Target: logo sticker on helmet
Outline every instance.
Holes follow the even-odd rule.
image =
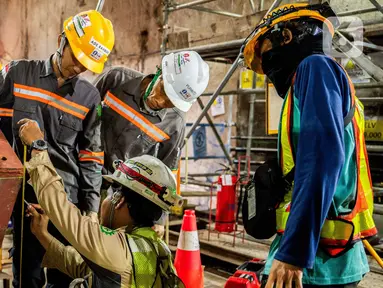
[[[181,95],[185,100],[191,97],[192,97],[190,93],[189,93],[187,89],[184,89],[178,93],[182,94]]]
[[[177,74],[181,74],[182,72],[182,66],[186,65],[187,62],[190,62],[190,58],[189,60],[190,55],[187,53],[181,54],[179,53],[174,55],[174,61],[175,73]]]
[[[136,162],[132,160],[128,160],[127,162],[140,168],[146,172],[150,175],[154,174],[153,173],[153,171],[149,168],[143,164],[139,162]]]
[[[103,55],[103,53],[102,53],[96,49],[94,49],[90,55],[90,57],[98,61],[100,60]]]
[[[110,54],[110,50],[96,40],[92,37],[89,43],[94,47],[100,51],[101,52],[107,55],[107,56]]]
[[[92,26],[90,19],[88,15],[89,14],[83,14],[85,15],[80,15],[79,19],[81,27],[84,28]]]

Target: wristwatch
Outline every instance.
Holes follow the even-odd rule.
[[[48,149],[48,146],[46,141],[41,139],[37,140],[36,140],[32,142],[31,146],[31,150],[36,150],[43,151]]]

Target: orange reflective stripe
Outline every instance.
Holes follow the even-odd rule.
[[[103,151],[99,152],[94,152],[85,150],[81,150],[80,149],[79,154],[85,154],[93,156],[102,157],[104,157],[104,153]]]
[[[80,150],[78,156],[79,161],[82,162],[96,162],[102,165],[104,164],[104,153],[103,151],[99,152],[95,152],[84,150]]]
[[[4,108],[0,108],[0,117],[13,117],[13,109]]]
[[[86,107],[70,101],[53,93],[49,91],[37,88],[18,84],[14,84],[14,96],[30,100],[38,101],[51,106],[84,120],[89,111],[90,110]]]
[[[109,91],[108,91],[104,101],[105,105],[106,104],[116,112],[139,128],[142,131],[157,142],[162,142],[171,138],[164,132],[139,113],[122,101],[115,96]]]

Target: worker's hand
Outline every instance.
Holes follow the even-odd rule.
[[[24,145],[31,146],[32,142],[36,140],[44,139],[44,137],[43,133],[40,129],[39,125],[36,121],[24,118],[16,124],[21,125],[19,131],[19,136]]]
[[[265,288],[302,288],[302,281],[303,269],[299,267],[289,264],[276,260],[274,260],[271,268],[267,283]],[[292,285],[294,281],[294,286]]]
[[[41,236],[46,236],[48,233],[48,225],[49,219],[39,204],[29,204],[26,210],[26,215],[27,217],[31,217],[31,225],[30,225],[32,233],[38,238]]]

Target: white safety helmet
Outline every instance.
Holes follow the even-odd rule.
[[[181,207],[183,203],[182,197],[176,194],[176,181],[175,177],[169,168],[160,160],[150,155],[145,155],[132,158],[124,162],[119,160],[115,161],[114,164],[115,172],[111,175],[104,175],[103,178],[110,182],[114,182],[131,189],[160,207],[165,211],[169,211],[171,206]]]
[[[196,100],[205,90],[209,81],[209,66],[201,57],[196,51],[184,51],[182,52],[172,53],[163,57],[162,62],[162,72],[165,92],[171,102],[179,109],[184,112],[187,112]]]

